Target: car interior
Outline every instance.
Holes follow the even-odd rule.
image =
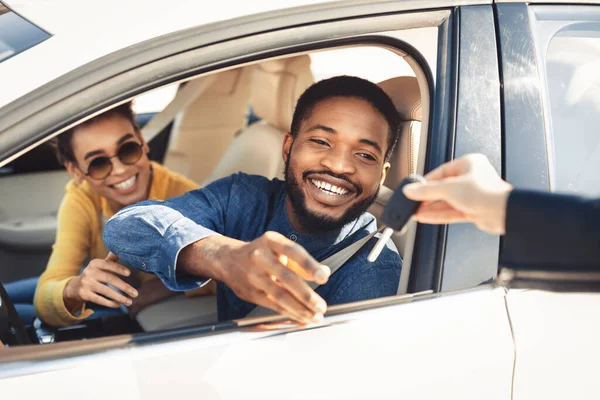
[[[314,82],[335,75],[356,75],[376,82],[392,99],[402,118],[401,137],[390,161],[392,165],[380,195],[369,211],[378,218],[393,190],[408,174],[418,172],[419,150],[426,137],[429,104],[428,83],[418,63],[409,55],[381,47],[361,45],[327,49],[269,59],[232,69],[210,73],[184,82],[178,82],[133,99],[136,119],[150,145],[150,158],[194,180],[202,186],[239,171],[271,178],[283,178],[282,143],[291,123],[295,104],[300,94]],[[15,280],[41,275],[51,251],[56,229],[56,215],[69,176],[57,161],[49,144],[43,144],[0,169],[0,183],[3,195],[0,199],[0,282],[6,284]],[[49,327],[38,319],[27,333],[32,343],[48,343],[125,333],[150,332],[217,322],[215,295],[190,297],[181,294],[143,309],[133,320],[128,317],[106,317],[65,328]],[[404,261],[401,279],[407,283],[415,228],[411,224],[404,234],[393,234],[393,239]],[[158,100],[147,109],[139,107],[149,95]],[[348,61],[366,58],[369,62],[353,63]],[[400,284],[399,294],[406,293],[406,285]]]

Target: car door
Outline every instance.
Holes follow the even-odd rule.
[[[600,115],[600,7],[591,5],[566,5],[504,4],[498,1],[497,7],[504,88],[506,179],[516,187],[597,197],[600,193],[598,170],[600,166],[600,136],[597,129],[597,122]],[[516,362],[513,399],[599,398],[600,384],[594,371],[600,352],[597,340],[600,330],[600,319],[596,311],[600,303],[600,296],[596,293],[566,293],[531,290],[510,290],[507,297],[516,342]]]
[[[14,348],[0,355],[0,394],[12,396],[38,393],[43,389],[32,382],[70,382],[51,386],[56,397],[96,386],[102,366],[119,365],[110,379],[116,387],[136,391],[141,398],[158,398],[166,395],[200,393],[207,398],[235,398],[261,395],[266,398],[365,398],[432,397],[509,399],[513,366],[513,344],[503,288],[480,284],[496,276],[499,239],[462,227],[455,229],[432,226],[417,226],[402,272],[408,276],[408,295],[333,307],[322,325],[299,328],[270,317],[264,320],[244,320],[166,332],[42,346],[35,350]],[[68,122],[74,122],[78,113],[90,113],[153,85],[157,86],[192,74],[192,70],[225,68],[246,62],[330,47],[372,43],[406,54],[418,65],[427,103],[427,118],[419,154],[419,170],[424,172],[460,154],[476,151],[485,153],[499,170],[501,166],[500,95],[493,8],[485,2],[472,1],[473,6],[454,7],[454,2],[429,2],[367,2],[330,3],[241,21],[233,35],[225,23],[181,38],[180,47],[160,46],[169,37],[143,45],[153,51],[151,62],[134,47],[120,54],[130,63],[146,59],[147,64],[126,64],[129,71],[87,83],[86,96],[97,96],[98,105],[77,104],[77,85],[65,96],[76,109],[41,107],[45,100],[40,98],[38,112],[18,116],[39,128],[35,130],[17,124],[8,134],[22,134],[25,142],[43,133],[50,134]],[[433,27],[434,53],[425,51],[418,42]],[[24,146],[0,150],[0,154],[14,154]],[[94,393],[108,395],[106,386]],[[34,365],[22,363],[32,359],[39,361]],[[55,106],[62,100],[48,99]]]

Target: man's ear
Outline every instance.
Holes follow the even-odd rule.
[[[381,178],[380,183],[380,185],[383,185],[387,176],[387,174],[391,166],[392,165],[388,162],[385,162],[383,166]]]
[[[72,178],[78,184],[80,184],[85,180],[83,172],[72,163],[67,161],[64,165],[67,170],[69,174]]]
[[[284,163],[284,164],[287,163],[291,149],[294,138],[289,132],[284,136],[284,140],[282,150],[282,155]]]

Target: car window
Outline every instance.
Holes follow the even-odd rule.
[[[136,97],[133,104],[133,109],[136,114],[153,114],[161,111],[172,101],[176,94],[178,87],[177,83],[153,90]]]
[[[40,43],[50,37],[48,33],[25,19],[0,3],[0,63]]]
[[[281,156],[282,139],[289,128],[293,107],[304,85],[336,75],[354,75],[383,85],[398,109],[403,111],[403,131],[407,138],[405,147],[397,147],[397,152],[392,155],[394,168],[387,177],[394,176],[386,185],[395,187],[402,175],[411,172],[418,165],[404,161],[420,158],[418,149],[426,144],[421,140],[421,132],[427,132],[430,111],[429,85],[435,83],[430,80],[438,52],[438,27],[429,26],[421,28],[411,28],[406,31],[413,40],[398,40],[398,48],[375,41],[368,44],[360,42],[350,45],[346,42],[334,43],[332,47],[306,54],[307,48],[301,47],[291,54],[215,71],[218,79],[213,87],[181,112],[165,138],[167,153],[163,166],[190,178],[192,161],[207,161],[193,153],[199,149],[209,149],[220,162],[223,153],[217,153],[215,143],[222,135],[232,140],[249,137],[247,117],[243,121],[240,129],[225,131],[230,125],[219,123],[232,120],[236,111],[244,114],[250,107],[255,117],[263,120],[253,131],[258,139],[247,141],[252,147],[224,159],[239,171],[256,174],[255,170],[247,171],[248,167],[262,166],[272,159],[275,175],[283,172]],[[5,281],[38,276],[46,266],[58,226],[57,211],[64,194],[67,173],[61,171],[50,174],[13,174],[2,179],[2,185],[12,196],[0,203],[0,209],[7,217],[0,219],[0,231],[12,232],[16,228],[29,224],[34,228],[24,234],[18,246],[10,249],[12,259],[21,261],[33,251],[23,243],[31,243],[38,238],[36,250],[41,250],[33,262],[20,262],[22,275],[10,275]],[[178,84],[137,96],[134,100],[133,109],[137,117],[144,116],[147,123],[151,115],[163,109],[176,96]],[[246,79],[249,92],[239,108],[234,106],[229,95],[237,90],[238,83]],[[180,326],[178,321],[164,323],[156,320],[153,329],[138,320],[140,327],[147,331]],[[406,241],[414,241],[414,238],[399,237],[394,239],[401,255]],[[133,184],[128,180],[111,185],[112,189],[126,190]],[[205,309],[211,311],[207,321],[214,322],[214,295]],[[17,160],[27,166],[35,165],[38,157],[28,160],[22,157]],[[180,115],[187,113],[193,117],[186,126]],[[269,153],[260,153],[261,159],[257,161],[251,157],[267,147]],[[399,278],[395,268],[389,281],[395,284]],[[186,319],[181,323],[199,323],[197,318]],[[53,194],[42,198],[33,193]],[[177,298],[187,304],[187,298],[183,295]],[[409,49],[418,48],[424,57]],[[88,260],[75,262],[85,267]],[[99,258],[86,249],[90,258]],[[191,133],[186,138],[182,126]],[[179,138],[178,146],[172,146],[175,138]],[[410,260],[407,256],[405,266],[407,272]],[[9,255],[0,252],[0,259]],[[202,297],[197,301],[204,302],[208,298]],[[74,251],[72,245],[65,253]],[[203,309],[194,307],[193,312]],[[0,265],[17,264],[7,262]],[[244,143],[238,141],[238,148]],[[396,253],[394,260],[400,259]]]
[[[567,26],[556,33],[549,41],[544,62],[546,71],[547,101],[549,108],[549,117],[547,122],[550,127],[548,141],[552,191],[596,196],[600,195],[600,181],[597,176],[600,169],[600,133],[598,129],[598,118],[600,114],[600,32],[600,22],[596,23],[575,23]]]
[[[387,79],[397,76],[414,76],[415,74],[412,68],[400,57],[392,52],[379,47],[369,46],[345,48],[312,53],[311,56],[311,69],[317,81],[339,75],[347,75],[358,76],[373,82],[381,82]]]

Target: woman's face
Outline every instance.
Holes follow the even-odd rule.
[[[72,138],[71,146],[77,165],[67,162],[67,169],[75,179],[79,181],[86,180],[96,193],[104,197],[114,205],[122,207],[147,199],[149,191],[151,175],[150,170],[150,162],[147,156],[148,147],[127,119],[119,115],[112,115],[89,125],[76,128]],[[129,142],[135,142],[143,145],[142,155],[138,161],[131,165],[124,164],[118,157],[114,157],[122,146]],[[98,157],[111,157],[112,169],[109,175],[102,179],[94,179],[87,175],[90,163]]]

